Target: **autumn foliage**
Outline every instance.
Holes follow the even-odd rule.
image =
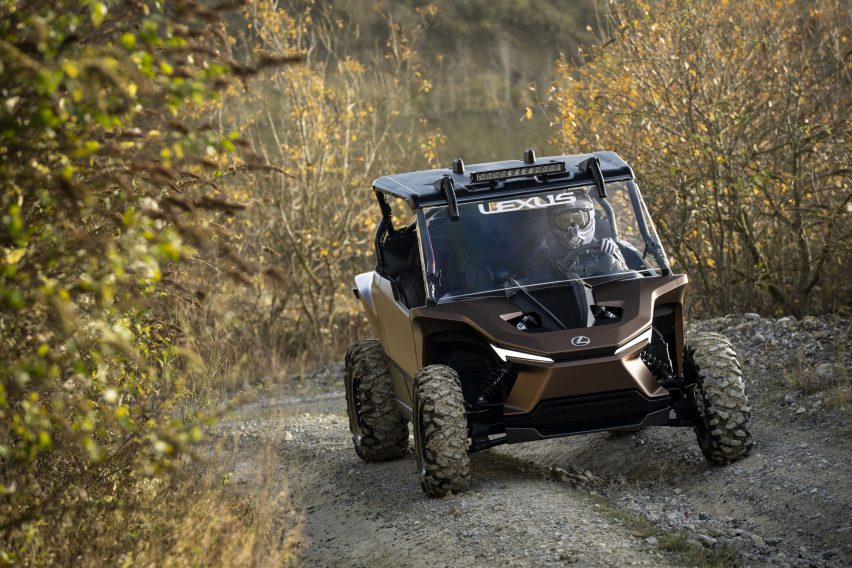
[[[353,334],[361,321],[347,287],[353,273],[370,266],[371,178],[410,160],[433,160],[440,135],[417,120],[408,103],[429,88],[414,48],[423,28],[404,29],[388,20],[386,44],[373,61],[357,61],[337,46],[347,24],[307,2],[304,11],[287,12],[270,0],[209,6],[193,2],[59,0],[0,4],[0,282],[0,565],[90,564],[249,565],[290,562],[290,527],[272,515],[280,497],[270,474],[253,495],[240,500],[203,468],[204,432],[222,411],[221,400],[273,373],[290,358],[315,366]]]
[[[797,314],[848,307],[852,288],[848,274],[852,252],[850,165],[852,158],[849,112],[852,95],[850,80],[850,34],[846,4],[832,0],[735,2],[667,0],[652,2],[618,1],[607,5],[602,36],[580,65],[563,60],[558,66],[553,96],[557,111],[557,140],[568,152],[614,148],[634,166],[668,252],[677,269],[689,273],[693,283],[691,302],[701,313],[745,310]]]
[[[237,131],[250,152],[271,168],[219,181],[227,200],[248,204],[246,211],[226,220],[237,239],[231,243],[241,259],[263,268],[267,276],[255,278],[241,295],[218,294],[235,316],[234,326],[274,358],[301,359],[309,366],[339,357],[353,337],[370,332],[360,306],[351,291],[354,274],[373,269],[375,259],[372,239],[379,212],[371,187],[373,179],[388,172],[408,168],[436,166],[436,149],[442,134],[412,114],[412,99],[430,89],[417,49],[431,12],[424,10],[418,23],[406,29],[390,20],[385,21],[384,44],[373,54],[357,60],[341,43],[354,32],[346,21],[316,6],[292,15],[277,10],[276,3],[263,0],[250,4],[243,17],[251,25],[234,31],[235,46],[249,44],[249,36],[257,36],[256,49],[276,50],[282,37],[298,38],[306,54],[305,65],[268,69],[247,86],[234,85],[216,106],[215,117],[223,132]],[[206,277],[216,281],[216,271],[208,269]]]
[[[430,21],[442,12],[431,5],[403,6],[405,25],[381,11],[367,13],[363,3],[337,3],[357,12],[351,22],[322,3],[298,2],[287,11],[276,1],[217,2],[129,0],[0,0],[0,410],[0,565],[283,565],[292,560],[288,528],[276,515],[279,494],[258,492],[247,501],[236,498],[203,464],[204,432],[224,410],[223,400],[295,365],[312,367],[339,359],[350,339],[370,332],[350,288],[354,274],[374,267],[372,236],[378,213],[370,181],[386,173],[450,165],[437,158],[446,137],[421,117],[426,109],[459,131],[455,147],[494,149],[486,114],[476,122],[469,106],[521,105],[531,118],[534,92],[513,61],[514,45],[492,28],[514,25],[525,6],[495,11],[486,0],[455,3],[423,58]],[[746,309],[799,314],[850,307],[852,244],[850,173],[850,35],[846,6],[837,0],[732,2],[703,0],[622,1],[606,4],[600,41],[579,60],[561,59],[552,93],[557,142],[567,152],[615,149],[634,166],[670,257],[693,280],[692,306],[699,313]],[[457,57],[444,59],[443,46],[488,32],[500,59],[491,69],[457,45]],[[546,10],[524,24],[556,36],[576,18],[549,1]],[[463,15],[479,22],[469,30]]]
[[[265,68],[304,59],[297,51],[281,55],[259,52],[238,59],[227,52],[226,11],[189,2],[9,1],[0,3],[0,186],[0,467],[0,564],[78,564],[82,551],[100,550],[101,559],[121,551],[132,560],[133,537],[145,528],[145,504],[158,503],[168,495],[167,477],[194,456],[193,444],[199,441],[210,411],[192,401],[206,401],[208,393],[198,383],[205,366],[189,344],[179,314],[198,311],[200,302],[186,273],[194,258],[220,262],[225,273],[238,274],[243,267],[226,246],[231,237],[217,219],[244,206],[226,201],[206,181],[219,176],[222,157],[235,152],[235,135],[223,134],[199,118],[230,82],[248,78]]]

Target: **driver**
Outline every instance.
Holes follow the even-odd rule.
[[[549,233],[534,251],[528,267],[528,276],[557,278],[583,278],[624,272],[628,270],[623,254],[614,240],[610,238],[595,239],[595,213],[592,201],[584,191],[573,194],[574,200],[547,208],[547,214]]]

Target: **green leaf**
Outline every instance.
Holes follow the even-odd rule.
[[[75,61],[68,60],[64,60],[61,65],[62,68],[66,75],[71,78],[76,78],[79,74],[79,67]]]
[[[22,309],[24,305],[23,296],[20,290],[15,289],[13,290],[6,290],[3,294],[3,298],[6,304],[9,308],[14,310],[18,310]]]
[[[41,449],[49,449],[52,445],[52,439],[50,435],[47,431],[40,431],[38,435],[38,447]]]
[[[127,33],[122,34],[120,38],[120,42],[124,48],[130,51],[134,49],[136,44],[136,39],[135,35],[129,32],[125,32]]]
[[[98,151],[101,145],[96,141],[92,140],[88,140],[81,146],[74,150],[73,156],[78,158],[88,156]]]
[[[91,20],[95,27],[100,26],[103,22],[108,12],[108,9],[105,3],[101,2],[94,2],[91,6]]]

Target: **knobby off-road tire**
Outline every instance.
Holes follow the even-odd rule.
[[[420,370],[414,378],[414,404],[413,415],[415,446],[421,486],[425,493],[434,497],[441,497],[450,492],[457,493],[467,489],[469,478],[469,441],[464,401],[459,378],[455,370],[443,365],[430,365]]]
[[[686,362],[696,375],[697,382],[694,391],[698,419],[694,427],[699,445],[706,459],[713,464],[722,465],[735,462],[747,456],[753,445],[750,429],[750,409],[740,365],[728,339],[720,334],[704,332],[687,335],[686,340],[687,345]]]
[[[362,460],[369,462],[393,460],[402,456],[407,452],[409,435],[407,422],[400,414],[396,406],[394,391],[388,361],[378,340],[366,340],[354,343],[346,354],[344,375],[350,428],[356,452]]]

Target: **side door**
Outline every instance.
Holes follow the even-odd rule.
[[[391,364],[391,372],[396,397],[411,411],[413,396],[413,378],[418,369],[413,330],[410,322],[409,309],[404,300],[397,281],[410,266],[410,256],[413,251],[419,253],[417,234],[411,230],[417,216],[403,199],[377,192],[384,219],[378,229],[376,242],[379,265],[373,276],[371,292],[381,329],[381,342]]]
[[[417,371],[417,363],[413,333],[409,318],[409,310],[403,303],[395,284],[390,280],[374,272],[371,289],[382,330],[382,345],[391,362],[391,373],[397,398],[411,408],[413,379]]]

